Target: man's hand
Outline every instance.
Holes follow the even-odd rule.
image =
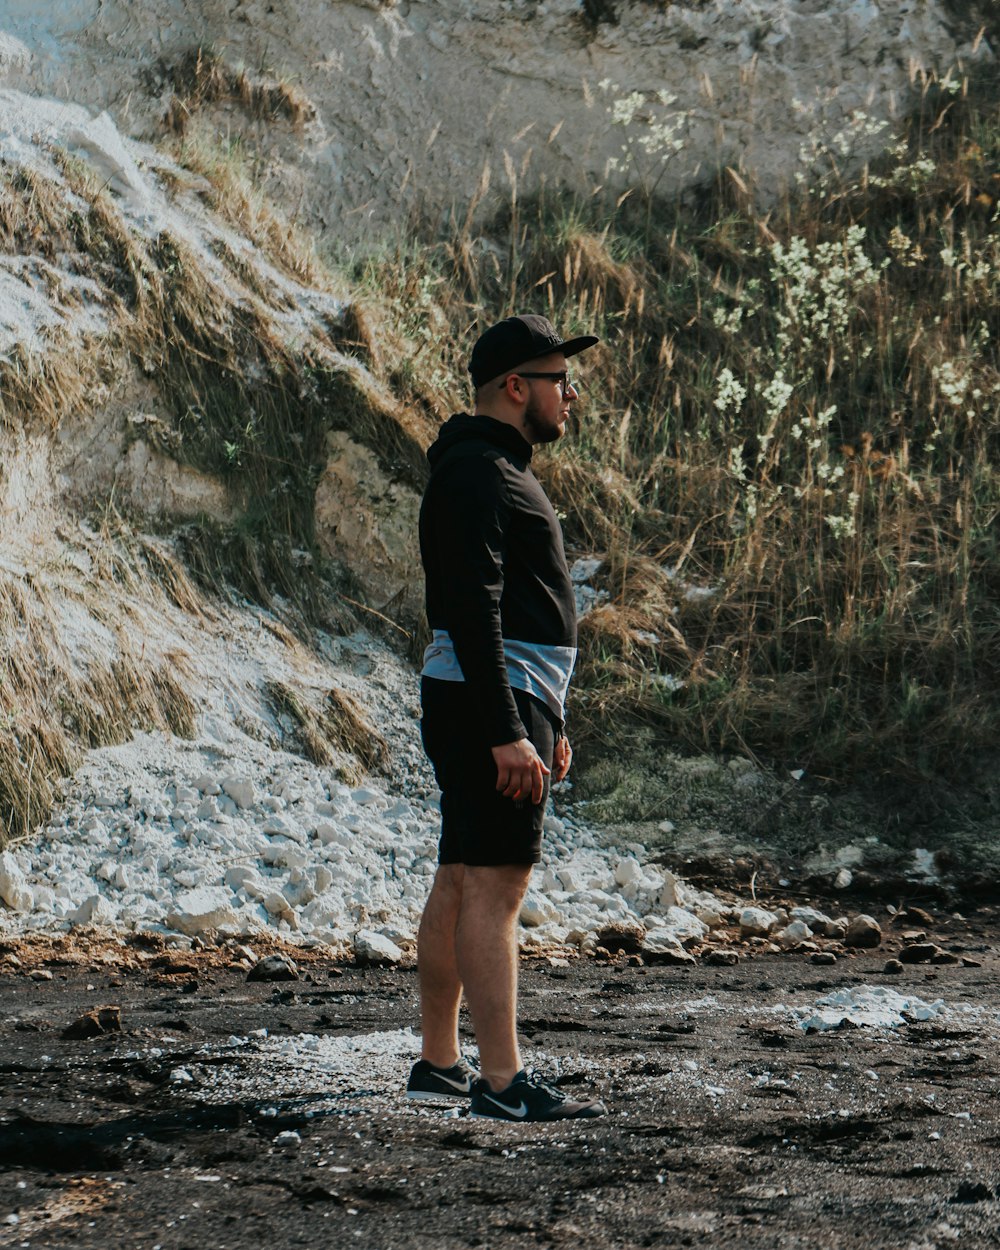
[[[530,795],[532,804],[537,805],[542,801],[544,778],[550,771],[527,738],[491,748],[498,772],[496,789],[506,797],[516,800],[522,800]]]
[[[553,754],[553,780],[557,783],[562,781],[568,773],[572,762],[573,753],[568,738],[564,735],[560,735],[555,742]]]

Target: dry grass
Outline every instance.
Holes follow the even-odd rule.
[[[916,81],[917,103],[904,135],[855,179],[840,176],[838,150],[817,146],[805,185],[766,215],[755,211],[742,178],[727,172],[692,205],[627,200],[583,205],[515,201],[488,232],[495,245],[485,248],[468,220],[437,247],[398,257],[382,281],[399,325],[448,345],[422,356],[423,390],[434,395],[438,373],[459,377],[471,331],[516,308],[546,311],[567,334],[595,328],[605,342],[576,365],[584,385],[571,436],[538,464],[574,553],[600,556],[606,603],[583,623],[573,719],[578,735],[606,741],[609,722],[641,722],[690,747],[761,755],[825,775],[955,773],[1000,732],[1000,578],[996,535],[1000,504],[1000,308],[995,297],[1000,273],[1000,119],[995,83],[956,77]]]
[[[210,186],[205,198],[214,211],[261,250],[273,263],[298,281],[317,287],[325,286],[329,277],[317,256],[314,237],[277,211],[264,190],[258,164],[238,141],[224,142],[215,137],[197,135],[186,138],[172,146],[172,153],[182,166],[207,178]],[[262,285],[251,264],[230,251],[227,260],[236,276],[255,291]]]
[[[100,603],[110,603],[115,587],[97,581],[82,592],[73,588],[56,589],[39,579],[16,579],[5,573],[0,579],[0,635],[5,639],[0,664],[0,700],[4,709],[0,725],[0,843],[25,836],[47,815],[54,797],[54,781],[71,773],[82,748],[114,745],[128,740],[136,730],[163,730],[191,738],[194,733],[197,708],[185,688],[190,678],[186,656],[175,651],[154,662],[136,651],[125,626],[105,630],[103,646],[90,645],[79,652],[68,643],[65,626],[72,600],[93,596],[92,619],[99,620]],[[140,568],[129,567],[135,582],[145,576]],[[121,553],[121,567],[128,567],[127,554]]]
[[[334,348],[345,329],[317,324],[314,333],[291,349],[282,341],[253,265],[230,249],[221,258],[246,291],[218,279],[189,245],[165,232],[151,241],[129,226],[113,197],[84,165],[65,156],[58,161],[66,185],[38,173],[7,170],[0,173],[0,246],[33,259],[43,278],[58,266],[95,282],[103,290],[106,331],[83,349],[14,352],[0,363],[0,426],[16,434],[26,430],[58,433],[132,372],[155,382],[167,416],[156,429],[157,446],[225,482],[240,520],[230,526],[191,522],[173,542],[145,537],[109,503],[100,522],[102,540],[86,553],[91,565],[88,586],[63,589],[104,640],[92,654],[60,639],[61,600],[35,572],[0,584],[0,620],[5,644],[0,671],[3,717],[0,723],[0,839],[25,835],[49,811],[55,778],[68,774],[81,749],[123,741],[136,727],[191,734],[195,717],[180,656],[154,662],[131,645],[126,603],[168,601],[197,620],[212,612],[204,593],[246,595],[268,604],[277,596],[300,634],[315,620],[352,627],[354,616],[339,590],[359,598],[355,584],[342,586],[317,559],[313,530],[315,487],[325,461],[326,432],[338,426],[372,442],[394,473],[420,481],[429,426],[421,415],[400,409],[389,393]],[[268,216],[237,189],[233,163],[221,170],[217,191],[238,219],[290,273],[326,286],[307,246],[275,215]],[[349,703],[334,699],[320,716],[318,732],[374,767],[385,745],[368,728],[357,729]]]
[[[185,135],[195,113],[213,104],[230,103],[239,107],[247,117],[270,123],[280,120],[290,122],[293,127],[300,128],[315,117],[315,108],[301,90],[293,84],[263,73],[254,74],[245,69],[231,67],[217,54],[201,47],[188,51],[167,74],[175,90],[164,119],[167,127],[177,135]]]
[[[358,702],[344,691],[334,688],[329,691],[321,706],[315,706],[314,698],[284,682],[274,681],[268,683],[265,693],[277,717],[289,726],[292,745],[314,763],[323,766],[337,765],[343,779],[356,785],[368,771],[384,768],[388,760],[388,744],[367,720]],[[344,755],[354,758],[355,763],[345,762]]]

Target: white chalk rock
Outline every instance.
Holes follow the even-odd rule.
[[[260,893],[261,883],[257,871],[249,865],[243,864],[233,866],[227,869],[224,875],[225,884],[235,891],[242,888],[246,888]]]
[[[572,865],[565,865],[554,869],[554,874],[558,881],[561,889],[570,894],[578,893],[585,888],[585,882],[583,876],[577,868]]]
[[[359,787],[351,792],[351,798],[356,805],[363,806],[370,806],[384,799],[384,796],[379,792],[367,787]]]
[[[33,903],[33,894],[11,852],[1,852],[0,857],[0,898],[7,906],[16,911],[31,911]]]
[[[625,887],[641,880],[643,873],[642,867],[637,858],[631,856],[620,859],[614,867],[614,879],[618,886]]]
[[[779,923],[779,918],[773,913],[762,908],[748,907],[741,911],[739,921],[742,936],[767,936]]]
[[[357,961],[363,964],[373,964],[394,965],[399,963],[403,957],[402,951],[392,940],[380,933],[369,929],[358,930],[354,938],[354,950]]]
[[[649,930],[646,934],[641,947],[643,951],[654,954],[674,951],[679,953],[683,951],[683,945],[675,930],[671,928],[664,927]]]
[[[90,896],[79,905],[68,917],[73,923],[82,925],[93,924],[99,925],[113,920],[114,910],[105,898],[97,894]]]
[[[275,814],[266,819],[261,826],[262,832],[269,835],[284,835],[290,837],[296,837],[300,835],[293,821],[285,815]]]
[[[700,940],[707,934],[709,930],[707,925],[691,912],[678,906],[670,906],[667,910],[665,918],[668,927],[677,934],[678,938],[681,942]]]
[[[290,909],[289,901],[284,894],[278,891],[270,891],[264,895],[261,901],[265,909],[270,915],[279,917],[285,915]]]
[[[794,920],[776,936],[779,945],[786,949],[792,948],[809,939],[814,935],[812,930],[803,920]]]
[[[253,807],[255,803],[255,792],[253,783],[251,779],[238,777],[223,778],[222,788],[227,796],[241,809],[245,809]]]
[[[326,865],[318,865],[310,870],[313,882],[314,892],[317,894],[321,894],[328,890],[332,884],[334,879],[334,875]]]
[[[184,891],[175,899],[173,907],[166,916],[166,925],[190,937],[215,930],[224,925],[236,924],[237,916],[232,904],[232,897],[229,890],[218,886],[208,886]]]
[[[522,903],[520,914],[520,923],[526,927],[534,927],[559,919],[557,910],[550,900],[537,892],[529,890]]]
[[[340,825],[329,822],[321,822],[316,825],[316,837],[323,846],[333,844],[346,847],[351,846],[355,840],[354,836]]]
[[[801,921],[809,927],[813,933],[831,937],[838,935],[836,922],[826,915],[813,908],[805,907],[795,907],[789,913],[792,921]]]
[[[679,905],[680,901],[678,890],[678,880],[673,873],[665,870],[663,885],[655,901],[658,907],[665,908]]]

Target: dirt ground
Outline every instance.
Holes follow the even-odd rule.
[[[417,981],[414,969],[356,968],[298,954],[299,980],[253,983],[233,947],[184,952],[112,941],[6,942],[0,950],[0,1247],[90,1246],[185,1250],[316,1245],[375,1248],[561,1246],[914,1247],[1000,1246],[999,917],[983,909],[965,921],[936,917],[933,939],[968,964],[909,965],[892,976],[884,968],[903,940],[893,931],[882,946],[817,967],[807,955],[743,952],[734,966],[640,966],[626,959],[523,962],[522,1030],[527,1056],[573,1090],[598,1090],[612,1109],[605,1119],[570,1125],[497,1125],[402,1099],[401,1090],[414,1053]],[[813,1006],[836,991],[880,988],[929,1004],[925,1020],[913,1006],[895,1029],[849,1026],[807,1033],[792,1008]]]

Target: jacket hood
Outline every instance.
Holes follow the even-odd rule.
[[[532,447],[513,426],[484,415],[472,415],[461,413],[453,416],[443,425],[436,440],[428,449],[427,456],[433,467],[444,454],[457,444],[469,441],[484,441],[504,449],[522,460],[531,461]]]

